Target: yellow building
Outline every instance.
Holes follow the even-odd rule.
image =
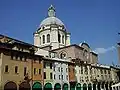
[[[44,70],[42,68],[42,56],[34,55],[34,51],[36,50],[36,47],[30,44],[10,38],[6,36],[0,35],[0,68],[0,90],[6,90],[10,89],[13,90],[17,90],[19,87],[19,90],[23,90],[23,88],[30,90],[32,84],[33,85],[34,85],[39,82],[41,85],[43,79],[42,78],[42,71],[40,70]]]

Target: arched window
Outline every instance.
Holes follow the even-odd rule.
[[[41,44],[41,36],[40,38],[40,46]]]
[[[62,42],[64,45],[64,34],[62,37]]]
[[[43,35],[43,45],[45,42],[45,35]]]
[[[63,51],[60,55],[61,60],[62,59],[65,59],[66,57],[66,53],[63,53]]]
[[[58,42],[61,43],[61,36],[62,35],[58,34]]]
[[[47,34],[47,43],[51,42],[50,41],[50,34]]]

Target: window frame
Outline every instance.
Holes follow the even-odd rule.
[[[18,74],[18,66],[15,66],[15,73]]]
[[[43,35],[42,38],[43,44],[45,44],[45,35]]]
[[[5,72],[4,70],[5,73],[9,72],[9,70],[8,65],[5,65]]]
[[[50,43],[50,34],[47,34],[47,43]]]

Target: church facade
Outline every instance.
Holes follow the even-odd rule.
[[[108,90],[112,90],[111,85],[120,81],[120,75],[119,77],[120,69],[120,68],[113,66],[103,65],[98,63],[98,54],[96,54],[86,42],[84,42],[78,45],[76,44],[71,44],[70,41],[70,34],[61,20],[56,17],[56,13],[55,8],[51,5],[48,9],[48,13],[47,18],[44,19],[40,24],[37,30],[34,34],[34,45],[18,40],[9,37],[4,35],[0,35],[0,90],[24,90],[22,89],[29,90],[99,90],[103,89]]]

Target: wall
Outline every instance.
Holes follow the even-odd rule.
[[[31,77],[31,69],[32,71],[31,64],[31,59],[28,58],[27,61],[13,60],[11,60],[10,52],[4,52],[3,58],[2,61],[3,61],[2,66],[2,72],[1,70],[2,74],[2,78],[1,83],[2,81],[2,86],[4,86],[6,82],[7,83],[9,81],[13,81],[17,84],[20,84],[23,80],[24,82],[24,67],[27,67],[27,71],[29,75],[30,79]],[[5,72],[5,65],[8,65],[9,72]],[[15,66],[18,66],[18,73],[15,73]]]

